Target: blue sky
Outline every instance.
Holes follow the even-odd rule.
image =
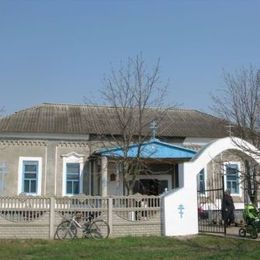
[[[49,1],[22,1],[0,0],[0,88],[0,106],[4,106],[6,115],[44,102],[59,103],[71,103],[80,104],[84,102],[84,96],[90,99],[100,100],[99,90],[103,85],[104,74],[108,74],[111,66],[117,67],[119,63],[142,52],[144,58],[149,68],[159,57],[161,61],[161,78],[163,82],[169,81],[169,91],[166,102],[171,104],[180,103],[182,108],[190,108],[210,112],[209,108],[211,101],[210,94],[223,86],[222,69],[232,72],[243,66],[253,65],[259,69],[260,65],[259,47],[260,43],[260,1],[205,1],[153,1],[121,0]]]

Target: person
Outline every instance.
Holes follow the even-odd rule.
[[[224,221],[225,226],[229,226],[233,223],[234,223],[235,218],[234,217],[234,211],[235,209],[232,197],[229,190],[226,190],[224,193],[223,199],[222,202],[222,218]]]

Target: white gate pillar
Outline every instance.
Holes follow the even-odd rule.
[[[107,174],[108,176],[108,161],[107,157],[103,156],[101,158],[101,196],[106,198],[107,194],[108,179]]]
[[[180,174],[183,178],[183,185],[181,188],[173,190],[165,194],[162,199],[163,203],[163,207],[164,235],[169,236],[191,235],[198,233],[198,221],[197,198],[197,183],[196,174],[191,170],[192,163],[185,163],[180,165],[179,170]]]

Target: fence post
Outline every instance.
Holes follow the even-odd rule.
[[[54,234],[55,218],[55,198],[53,197],[51,197],[50,200],[49,217],[49,239],[54,239]]]
[[[108,222],[110,230],[110,235],[112,235],[113,223],[113,219],[112,221],[113,215],[112,217],[113,209],[113,198],[109,197],[111,198],[108,198]]]
[[[165,237],[166,233],[166,228],[165,221],[166,223],[165,212],[165,194],[167,193],[162,194],[162,195],[160,199],[160,220],[161,224],[160,222],[161,228],[161,235],[164,235]]]

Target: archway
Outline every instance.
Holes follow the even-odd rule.
[[[225,151],[230,150],[236,150],[241,152],[253,159],[259,164],[260,161],[259,152],[256,147],[241,139],[237,138],[226,137],[226,138],[216,140],[205,147],[190,161],[182,164],[179,169],[180,176],[181,188],[176,190],[171,191],[164,195],[163,199],[165,228],[164,233],[166,235],[183,235],[198,234],[198,212],[197,189],[197,174],[209,164],[212,160]],[[244,147],[248,149],[241,149]]]

